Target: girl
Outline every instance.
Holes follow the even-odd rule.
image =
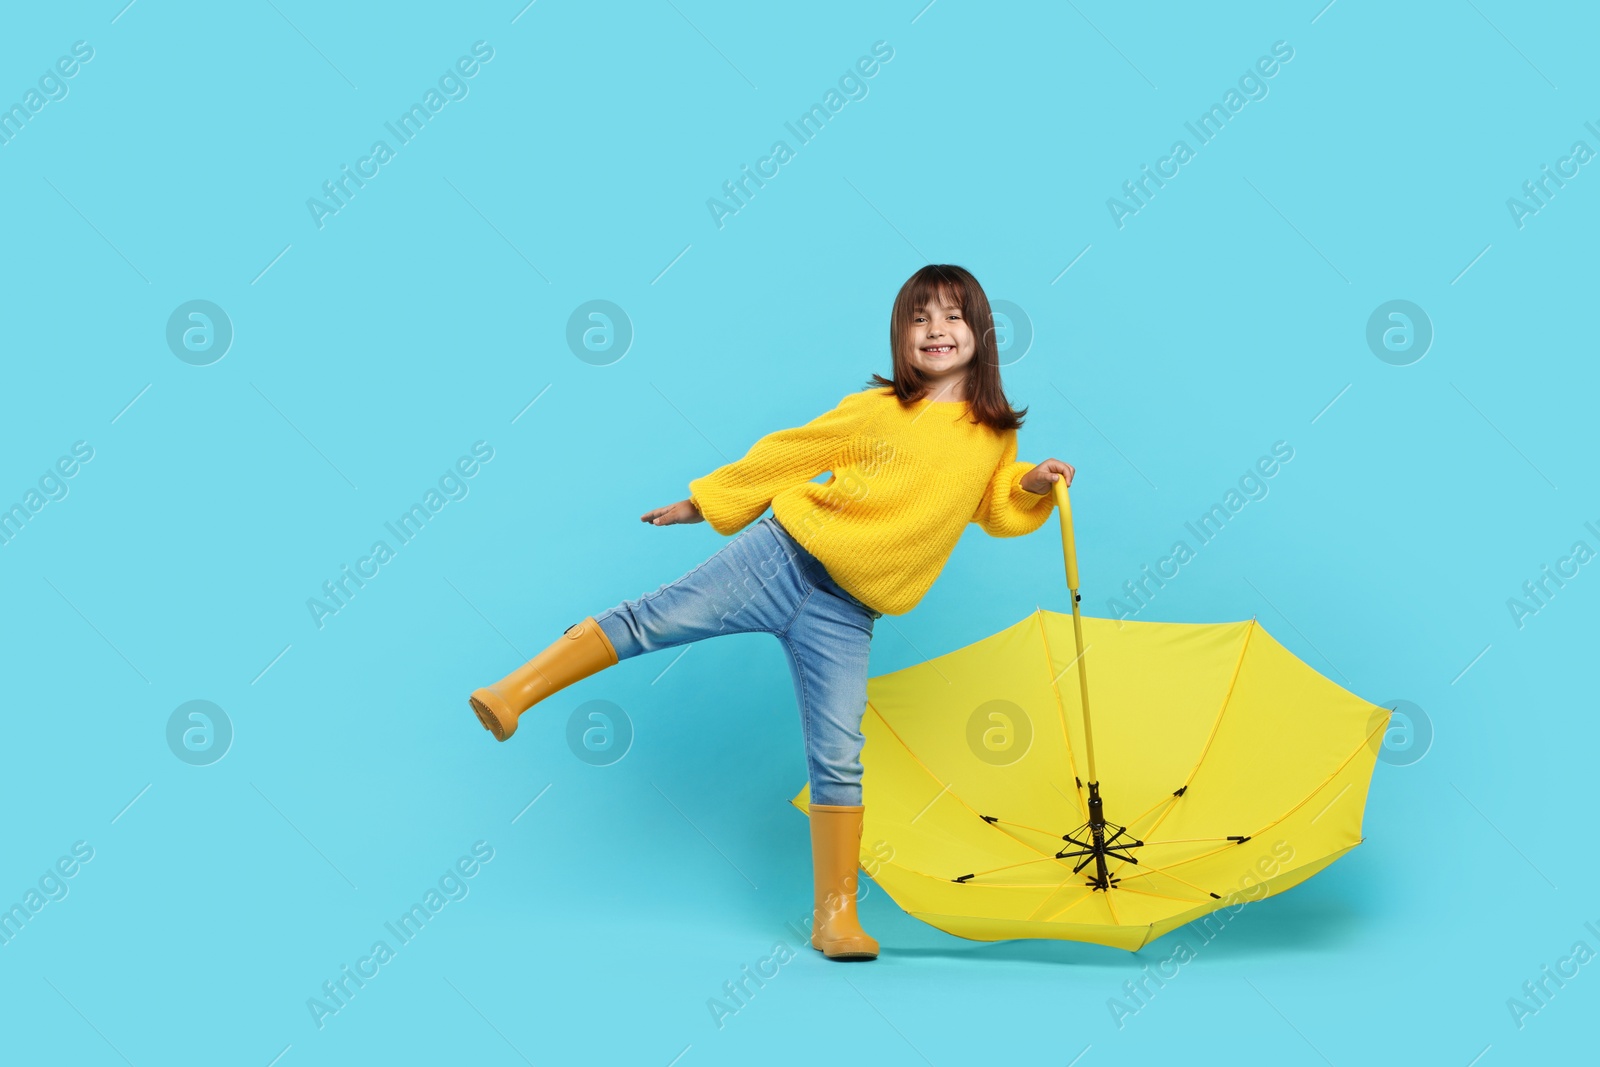
[[[1016,432],[1027,409],[1014,412],[1002,392],[990,303],[974,277],[959,266],[929,265],[913,274],[896,296],[891,317],[892,380],[873,373],[868,386],[803,426],[768,434],[742,458],[688,483],[690,497],[640,516],[655,526],[706,521],[721,535],[740,534],[705,562],[671,584],[575,623],[547,649],[497,684],[475,691],[469,700],[483,725],[501,742],[513,734],[520,714],[556,691],[627,658],[723,634],[761,631],[776,635],[787,653],[801,716],[808,765],[814,890],[813,946],[834,960],[874,959],[879,944],[861,929],[856,914],[856,882],[863,811],[860,779],[870,642],[876,618],[909,612],[927,592],[970,521],[996,537],[1027,535],[1046,522],[1053,507],[1052,482],[1073,479],[1074,467],[1052,457],[1035,466],[1016,460]]]

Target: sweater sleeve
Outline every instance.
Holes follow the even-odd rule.
[[[1017,460],[1016,432],[1007,431],[1003,455],[971,521],[977,522],[986,533],[998,537],[1013,537],[1031,533],[1044,524],[1053,509],[1053,493],[1035,494],[1020,486],[1020,480],[1035,464]]]
[[[844,397],[836,407],[799,427],[777,431],[759,439],[743,457],[689,483],[690,496],[708,523],[720,534],[729,535],[743,528],[760,515],[783,489],[812,479],[824,471],[832,470],[857,426],[862,410],[855,401],[864,394],[854,393]]]

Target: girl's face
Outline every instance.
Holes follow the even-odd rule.
[[[914,308],[910,334],[911,346],[910,361],[932,381],[935,391],[966,377],[968,366],[975,354],[975,338],[959,306],[946,303],[947,296],[940,294],[931,300],[932,306]]]

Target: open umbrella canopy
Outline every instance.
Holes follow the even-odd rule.
[[[1352,694],[1304,664],[1254,621],[1212,624],[1119,621],[1078,615],[1068,511],[1062,517],[1074,614],[1038,610],[996,634],[924,663],[870,679],[864,730],[862,859],[879,884],[912,916],[969,939],[1054,938],[1094,942],[1132,950],[1208,912],[1283,891],[1311,876],[1360,843],[1368,787],[1389,711]],[[808,787],[792,801],[806,811]],[[1093,716],[1084,714],[1092,677]]]

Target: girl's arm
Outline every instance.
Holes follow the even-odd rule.
[[[1075,471],[1070,465],[1053,458],[1036,465],[1016,460],[1016,433],[1011,431],[1007,434],[1004,453],[972,518],[988,534],[999,537],[1012,537],[1032,533],[1045,523],[1053,508],[1052,482],[1064,477],[1069,487]]]
[[[717,532],[727,535],[737,532],[764,512],[778,492],[832,469],[859,422],[864,409],[858,405],[867,392],[847,394],[834,409],[799,427],[777,431],[759,439],[743,457],[689,483],[690,498],[646,513],[641,520],[657,525],[707,520]]]

